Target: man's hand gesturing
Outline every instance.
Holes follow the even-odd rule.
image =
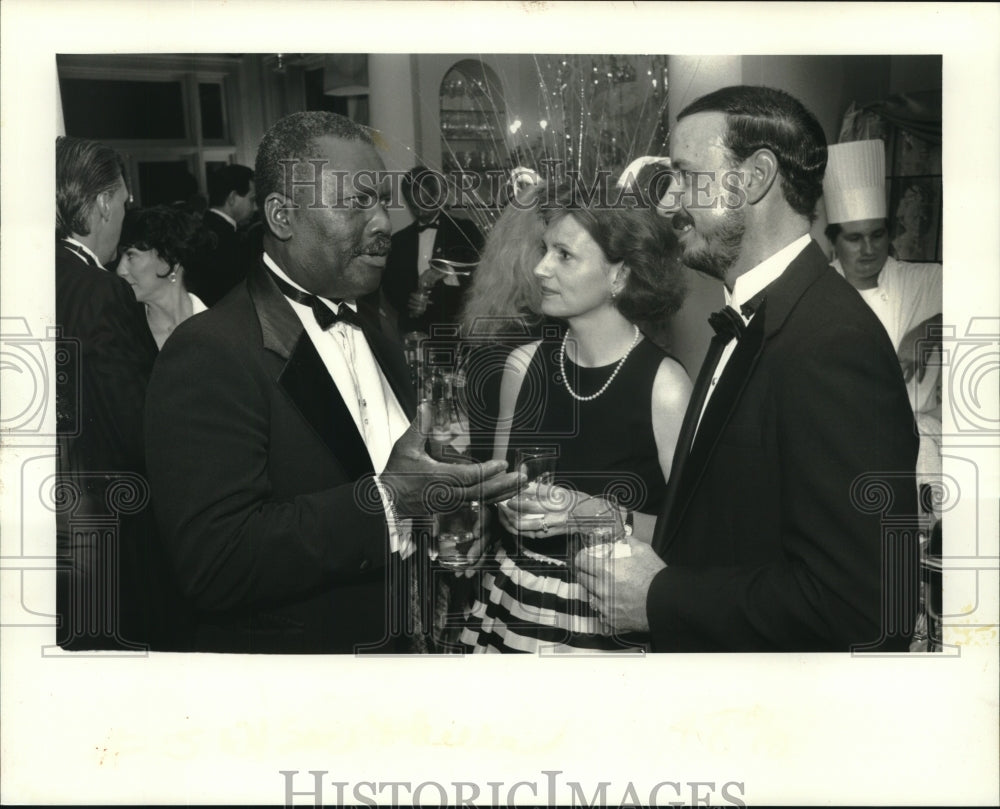
[[[432,487],[448,487],[446,499],[453,502],[477,500],[485,503],[505,499],[515,494],[524,479],[523,474],[506,472],[507,462],[495,460],[484,463],[452,464],[436,461],[426,452],[426,443],[432,418],[429,404],[422,404],[415,419],[394,446],[386,466],[378,479],[390,491],[398,517],[409,517],[428,513],[428,493]]]

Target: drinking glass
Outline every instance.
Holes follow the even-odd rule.
[[[433,413],[432,434],[431,440],[438,444],[446,444],[450,442],[451,436],[452,374],[435,368],[432,375],[431,394],[431,405]]]
[[[464,455],[469,447],[469,423],[460,406],[464,377],[463,373],[434,369],[431,375],[429,386],[429,401],[433,417],[427,443],[427,453],[437,460],[446,462],[469,463],[474,461]]]
[[[448,511],[434,513],[434,535],[440,564],[451,569],[465,569],[477,564],[479,556],[470,560],[468,553],[482,536],[482,508],[478,500],[464,503]]]
[[[556,449],[552,447],[523,447],[515,449],[515,470],[524,474],[526,484],[536,483],[540,486],[553,484],[558,454]]]
[[[514,471],[523,474],[525,478],[517,496],[501,503],[503,509],[511,509],[507,513],[514,524],[518,524],[523,517],[538,518],[540,509],[544,520],[548,513],[559,509],[561,503],[552,501],[555,474],[558,452],[554,447],[536,447],[516,447],[514,454]],[[517,507],[512,509],[511,503],[516,500]]]
[[[422,342],[428,337],[425,333],[417,331],[411,331],[404,336],[404,350],[408,367],[410,372],[411,381],[415,390],[420,391],[423,383],[423,373]]]
[[[615,543],[625,541],[625,531],[620,509],[615,498],[594,496],[581,501],[571,510],[568,520],[568,529],[573,542],[573,555],[582,548],[594,555],[607,558],[615,553]]]
[[[458,278],[469,277],[474,269],[478,266],[478,261],[462,260],[458,258],[435,257],[429,260],[428,267],[443,277],[453,277]]]
[[[416,291],[419,301],[419,305],[411,303],[409,311],[412,316],[418,316],[424,313],[431,301],[432,290],[445,279],[455,279],[468,278],[479,264],[479,253],[471,246],[460,245],[447,248],[441,254],[430,259],[428,263],[428,271],[420,276]],[[453,281],[449,284],[453,286],[457,283]]]

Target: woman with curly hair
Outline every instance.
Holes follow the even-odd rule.
[[[543,254],[541,239],[545,224],[538,206],[537,194],[532,191],[504,209],[491,230],[467,294],[462,314],[462,331],[464,337],[516,337],[535,333],[542,322],[540,284],[532,272]]]
[[[187,273],[197,271],[194,262],[201,245],[215,236],[203,228],[196,217],[178,208],[163,205],[128,212],[123,225],[117,274],[130,284],[138,301],[144,304],[148,326],[159,349],[177,326],[189,317],[207,308],[202,301],[187,290],[185,279]]]
[[[544,220],[543,255],[532,271],[541,288],[540,313],[563,322],[566,330],[516,348],[506,359],[493,456],[516,463],[518,448],[545,444],[558,454],[554,486],[529,487],[499,509],[503,530],[492,564],[482,570],[482,591],[463,629],[460,641],[470,650],[480,652],[592,651],[637,648],[635,641],[612,637],[602,626],[573,575],[567,522],[572,506],[584,497],[614,492],[619,498],[623,519],[636,538],[650,541],[692,385],[684,369],[644,334],[644,328],[660,328],[683,302],[684,288],[677,244],[668,223],[634,195],[630,205],[614,204],[597,207],[582,199],[578,188],[554,188],[538,208]]]

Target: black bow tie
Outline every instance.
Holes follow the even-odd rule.
[[[738,340],[742,338],[746,327],[743,320],[735,309],[727,305],[718,311],[711,313],[708,319],[710,324],[717,335],[721,336],[725,336],[730,339],[734,338]]]
[[[268,268],[268,273],[284,296],[302,305],[310,307],[319,326],[325,331],[332,327],[336,322],[340,321],[361,327],[361,321],[357,313],[347,305],[340,301],[334,301],[338,306],[338,312],[333,312],[318,296],[302,291],[286,282]]]
[[[743,336],[747,327],[743,318],[750,319],[764,301],[764,293],[760,292],[740,306],[742,317],[732,307],[727,305],[720,310],[711,314],[708,319],[710,324],[717,335],[726,336],[740,340]]]
[[[417,232],[420,233],[426,230],[431,229],[437,229],[438,227],[439,219],[436,219],[431,222],[423,224],[417,224]]]

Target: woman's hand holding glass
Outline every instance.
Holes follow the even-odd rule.
[[[543,538],[567,533],[567,527],[570,515],[578,502],[587,496],[543,479],[531,482],[522,488],[517,495],[498,504],[498,511],[501,524],[511,533],[519,533],[522,537],[533,538]]]
[[[507,531],[526,537],[535,538],[565,533],[566,520],[575,500],[575,492],[554,484],[554,480],[558,451],[551,447],[522,447],[515,450],[515,470],[524,476],[525,483],[514,497],[498,503],[498,512],[501,523]]]

